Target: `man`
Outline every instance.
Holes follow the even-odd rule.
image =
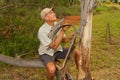
[[[38,51],[39,51],[40,59],[43,63],[46,68],[47,72],[47,79],[49,80],[53,80],[53,78],[55,74],[56,69],[55,65],[54,61],[55,63],[55,59],[64,59],[68,50],[69,49],[63,48],[62,48],[60,44],[62,41],[66,41],[68,39],[64,37],[64,34],[69,27],[67,26],[62,28],[59,32],[59,33],[54,41],[51,40],[48,36],[48,34],[54,25],[57,18],[56,19],[56,15],[53,11],[52,8],[44,8],[41,12],[41,17],[45,22],[40,28],[38,32],[38,38],[40,41],[40,45]],[[78,50],[74,50],[73,52],[74,54],[77,67],[78,68],[79,68],[78,66],[78,62],[80,57],[79,52]]]

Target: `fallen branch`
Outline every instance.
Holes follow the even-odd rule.
[[[13,4],[9,5],[7,5],[3,7],[0,8],[1,9],[9,8],[10,7],[15,5]]]
[[[44,67],[41,61],[38,59],[29,60],[23,59],[19,58],[21,59],[17,58],[15,58],[7,56],[0,54],[0,61],[8,64],[20,67],[36,67],[34,68],[39,67]]]

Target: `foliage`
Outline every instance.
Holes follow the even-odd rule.
[[[58,15],[58,16],[62,16],[63,14],[70,15],[74,14],[74,15],[78,14],[78,11],[79,7],[77,5],[77,0],[75,0],[73,4],[76,4],[76,6],[69,6],[69,0],[60,0],[62,1],[54,0],[35,0],[3,0],[1,1],[0,2],[1,3],[0,6],[1,6],[0,9],[0,24],[0,53],[12,56],[19,55],[24,53],[28,53],[34,51],[37,53],[38,45],[39,47],[39,42],[37,38],[37,33],[38,29],[43,22],[41,20],[39,14],[41,9],[45,7],[55,7],[55,10]],[[74,9],[74,13],[70,13],[72,12],[68,9]],[[65,11],[66,9],[66,13]],[[68,7],[70,8],[67,8]]]
[[[111,3],[112,2],[108,3],[99,3],[97,8],[94,10],[94,14],[101,14],[103,12],[108,12],[114,10],[120,10],[119,4]]]
[[[12,55],[10,56],[16,56],[13,54],[18,53],[20,54],[27,51],[29,52],[30,51],[36,50],[38,46],[38,42],[36,38],[37,38],[37,32],[39,27],[42,22],[40,21],[39,16],[38,10],[35,10],[35,13],[33,9],[33,12],[31,8],[31,10],[26,8],[23,9],[16,9],[13,15],[7,15],[8,13],[4,17],[5,13],[2,17],[3,21],[2,22],[1,20],[2,24],[0,24],[1,35],[0,40],[1,41],[0,45],[2,49],[0,51],[2,54]],[[33,13],[30,12],[32,11]]]

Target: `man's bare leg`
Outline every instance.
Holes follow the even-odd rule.
[[[73,51],[74,55],[75,61],[77,69],[79,70],[79,66],[80,54],[78,50],[76,49]]]
[[[46,76],[47,74],[47,79],[50,80],[54,80],[54,77],[56,69],[55,64],[52,62],[49,62],[46,66],[47,72]]]
[[[82,67],[81,64],[82,64],[81,60],[81,56],[79,50],[74,50],[74,55],[76,66],[78,70],[78,79],[83,79],[85,76],[85,72],[84,72]]]

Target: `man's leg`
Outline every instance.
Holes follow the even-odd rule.
[[[80,55],[79,50],[75,49],[73,52],[76,65],[76,66],[79,71],[79,65]]]
[[[50,62],[46,64],[47,73],[46,76],[47,74],[47,79],[50,80],[54,80],[54,77],[56,69],[55,64],[52,62]]]
[[[47,73],[46,74],[48,80],[55,80],[53,79],[55,74],[56,69],[54,61],[55,61],[55,57],[53,56],[48,55],[46,54],[42,54],[44,55],[40,55],[40,59],[43,63],[46,68]]]
[[[85,77],[85,73],[82,68],[81,63],[82,65],[81,60],[81,56],[79,50],[76,49],[73,51],[74,55],[75,61],[78,71],[78,79],[83,79]]]

